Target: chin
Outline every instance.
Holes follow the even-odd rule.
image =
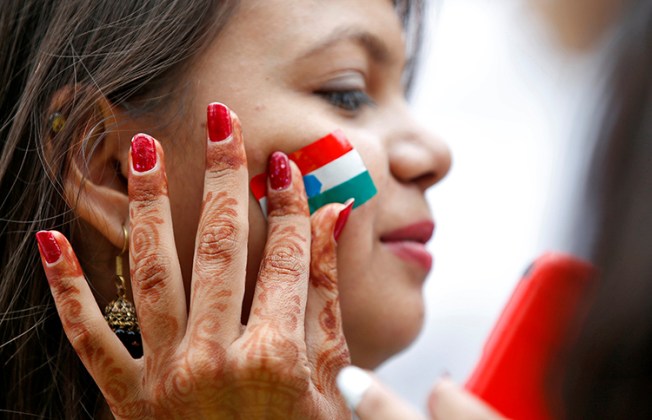
[[[409,347],[416,339],[421,331],[424,324],[424,306],[423,302],[419,302],[419,306],[410,308],[411,313],[407,316],[403,317],[404,322],[388,325],[385,327],[387,331],[383,341],[384,346],[387,350],[386,356],[383,360],[379,361],[379,364]]]
[[[368,369],[374,369],[393,356],[407,348],[417,338],[424,324],[425,306],[423,288],[427,273],[423,267],[389,252],[386,246],[376,240],[371,246],[360,240],[341,243],[338,249],[338,264],[340,299],[343,325],[353,364]],[[353,238],[358,239],[365,236],[357,234]],[[359,232],[345,231],[343,235]]]
[[[375,314],[373,319],[363,325],[356,325],[348,327],[345,318],[345,333],[351,354],[352,363],[357,366],[368,369],[375,369],[390,358],[404,350],[412,344],[418,336],[424,324],[424,304],[422,298],[418,302],[414,302],[407,306],[401,305],[388,305],[387,311],[392,313]]]

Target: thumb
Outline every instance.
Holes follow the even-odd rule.
[[[337,378],[338,387],[350,409],[356,413],[361,420],[371,419],[384,420],[396,419],[413,420],[425,420],[421,414],[382,384],[373,374],[354,366],[348,366],[340,371]]]

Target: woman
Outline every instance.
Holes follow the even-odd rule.
[[[421,284],[431,264],[423,248],[434,227],[423,192],[444,177],[451,163],[448,149],[411,120],[404,96],[412,77],[422,7],[420,2],[371,0],[315,2],[310,1],[166,2],[144,0],[117,5],[67,1],[52,3],[16,1],[2,7],[2,23],[2,158],[0,162],[2,281],[2,408],[8,415],[53,417],[114,416],[206,416],[231,413],[254,416],[263,411],[285,417],[340,416],[346,413],[334,388],[333,374],[349,360],[371,369],[410,343],[422,324]],[[353,211],[344,231],[343,204],[331,204],[308,219],[300,176],[286,155],[339,128],[361,155],[379,192],[376,197]],[[131,359],[101,317],[100,307],[115,299],[115,259],[125,244],[124,224],[129,226],[133,295],[143,336],[143,359]],[[270,155],[269,221],[248,192],[248,177],[267,171]],[[31,238],[38,234],[42,259],[57,305],[58,317]],[[65,336],[58,318],[91,374],[89,379]],[[280,232],[295,229],[294,248],[288,249]],[[335,263],[334,229],[340,229]],[[137,134],[145,131],[160,142]]]
[[[652,403],[649,398],[652,388],[652,225],[649,221],[652,209],[652,3],[644,0],[621,1],[590,2],[591,8],[597,7],[599,11],[622,7],[622,12],[614,22],[617,26],[612,51],[612,60],[606,93],[606,105],[595,147],[583,215],[594,221],[595,239],[591,245],[593,262],[600,272],[595,293],[586,301],[587,307],[585,318],[577,320],[577,336],[568,340],[567,349],[549,366],[548,391],[549,408],[557,419],[649,419],[652,415]],[[338,383],[362,420],[391,418],[418,419],[424,418],[363,371],[350,367],[342,371]],[[430,416],[437,419],[491,419],[502,418],[493,409],[444,378],[435,386],[428,400]],[[559,2],[547,4],[555,9],[585,11],[592,27],[585,31],[581,26],[575,28],[577,37],[571,39],[571,46],[585,45],[587,34],[597,34],[592,13],[579,7],[579,3]],[[592,229],[582,230],[580,225],[577,230],[578,243],[582,244]],[[560,24],[564,36],[565,18]]]

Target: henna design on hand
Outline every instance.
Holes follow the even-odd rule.
[[[131,239],[130,250],[131,276],[145,352],[143,359],[134,360],[104,322],[99,308],[89,311],[94,299],[70,247],[65,248],[67,264],[46,268],[63,325],[73,345],[104,396],[115,418],[308,418],[323,419],[342,418],[349,414],[335,386],[335,375],[350,359],[342,330],[337,291],[336,248],[332,236],[337,204],[314,222],[311,240],[308,204],[297,167],[292,166],[294,181],[290,189],[269,196],[270,227],[266,249],[259,273],[254,307],[247,328],[239,324],[240,317],[225,318],[237,299],[242,300],[239,288],[244,281],[244,266],[234,265],[246,247],[247,226],[242,211],[247,189],[246,163],[239,122],[235,116],[233,139],[207,147],[207,180],[220,181],[206,192],[198,232],[192,282],[191,305],[201,300],[201,308],[191,306],[189,319],[185,307],[185,296],[173,296],[184,303],[170,312],[171,294],[183,291],[176,254],[170,251],[171,232],[167,184],[162,149],[156,144],[161,169],[129,177]],[[314,311],[306,314],[306,305],[312,298]],[[233,337],[226,339],[226,330],[238,332]]]
[[[303,273],[307,272],[308,268],[303,265],[304,250],[309,247],[308,239],[299,233],[297,226],[274,226],[269,233],[269,245],[261,263],[260,278],[272,279],[282,274],[282,281],[260,281],[256,284],[259,291],[257,298],[263,304],[271,299],[284,302],[283,308],[271,308],[262,304],[253,311],[259,319],[268,321],[272,326],[279,322],[284,323],[287,329],[294,331],[299,327],[297,317],[302,311],[301,306],[303,302],[296,293],[292,293],[295,288],[295,283],[302,280]]]
[[[336,384],[336,376],[340,369],[350,363],[350,355],[343,332],[340,309],[337,276],[336,245],[333,235],[334,225],[341,210],[341,205],[332,205],[321,209],[313,215],[311,226],[312,235],[311,252],[310,287],[309,299],[311,299],[315,309],[318,325],[314,327],[316,331],[308,338],[318,342],[312,344],[315,348],[313,364],[316,370],[315,375],[315,385],[323,393],[327,395],[338,395]]]
[[[203,293],[207,282],[211,283],[208,287],[213,288],[215,283],[222,284],[227,284],[223,278],[226,269],[232,261],[234,252],[238,250],[237,235],[238,228],[236,221],[238,215],[236,209],[238,202],[226,192],[215,194],[208,192],[202,206],[202,214],[209,212],[217,216],[213,220],[202,219],[198,228],[198,238],[195,259],[195,272],[200,276],[193,280],[193,294]],[[220,291],[223,296],[230,296],[228,288]]]

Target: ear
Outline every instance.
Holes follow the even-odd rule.
[[[107,98],[101,97],[84,117],[79,126],[72,130],[73,136],[68,158],[70,164],[64,180],[64,190],[66,199],[75,214],[105,237],[115,248],[122,249],[124,241],[123,227],[128,221],[128,207],[129,203],[127,185],[128,156],[130,143],[129,133],[121,131],[121,123],[126,117],[122,111],[111,105]],[[52,104],[56,110],[56,104],[73,98],[64,98],[72,93],[71,89],[63,89],[53,96]]]

